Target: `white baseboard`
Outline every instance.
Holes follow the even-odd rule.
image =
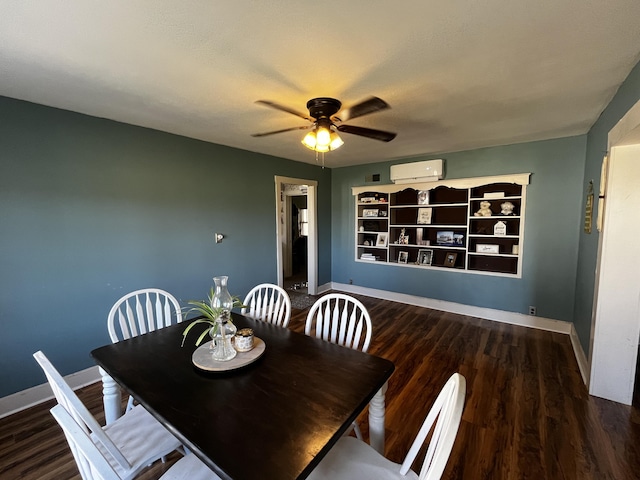
[[[326,293],[332,289],[334,284],[333,285],[330,281],[329,283],[326,283],[320,286],[318,286],[317,291],[318,294]]]
[[[589,363],[584,351],[579,340],[577,333],[573,324],[571,324],[571,329],[570,336],[571,342],[576,360],[583,380],[588,389],[589,385],[589,371],[590,373]]]
[[[53,393],[48,383],[44,383],[10,395],[0,398],[0,419],[53,398]],[[70,374],[64,377],[71,387],[75,390],[94,383],[101,380],[97,365],[81,371]]]
[[[482,307],[472,306],[411,295],[363,287],[348,284],[332,283],[332,289],[413,305],[453,313],[471,316],[501,322],[549,331],[566,334],[570,334],[573,324],[569,322],[505,311]]]

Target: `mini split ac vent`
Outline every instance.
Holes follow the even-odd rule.
[[[436,181],[444,178],[444,160],[440,159],[431,160],[404,164],[394,165],[390,167],[390,175],[391,181],[397,184],[427,182]]]

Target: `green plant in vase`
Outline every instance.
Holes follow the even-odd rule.
[[[184,345],[187,335],[195,325],[205,323],[211,326],[201,334],[196,341],[196,346],[200,345],[208,333],[212,339],[212,352],[215,360],[224,361],[230,360],[235,357],[236,352],[232,345],[231,340],[235,334],[236,328],[233,324],[231,317],[231,309],[244,307],[239,298],[230,295],[226,287],[227,276],[214,277],[215,288],[212,287],[208,296],[208,302],[195,300],[189,301],[185,316],[196,314],[199,318],[193,319],[183,332],[182,346]]]

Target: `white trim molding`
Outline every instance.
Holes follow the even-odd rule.
[[[589,372],[590,372],[588,359],[582,347],[576,330],[573,324],[571,324],[570,338],[574,353],[583,381],[588,389],[589,385]]]
[[[10,395],[0,398],[0,419],[5,417],[54,398],[52,391],[48,383],[44,383]],[[97,365],[81,371],[70,374],[64,377],[71,387],[75,390],[100,381],[101,379]]]
[[[458,314],[471,316],[516,325],[550,331],[569,335],[573,324],[569,322],[488,308],[472,306],[423,297],[345,284],[332,283],[333,289],[397,302],[412,305]]]

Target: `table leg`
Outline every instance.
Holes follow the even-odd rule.
[[[118,419],[122,415],[121,404],[121,393],[120,388],[116,382],[103,369],[99,367],[99,371],[102,377],[103,387],[103,401],[105,416],[105,421],[107,425]]]
[[[385,433],[385,394],[388,386],[386,381],[383,386],[375,395],[370,402],[369,407],[369,431],[370,445],[381,454],[384,455]]]

